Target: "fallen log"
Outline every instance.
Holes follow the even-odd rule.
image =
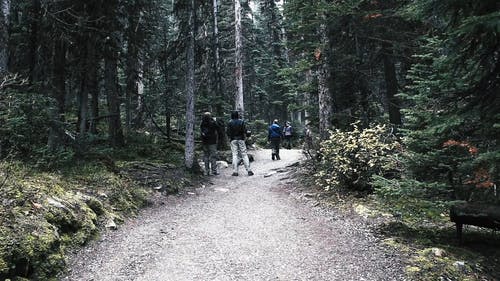
[[[500,230],[500,206],[496,205],[481,204],[475,203],[466,202],[462,202],[451,206],[450,211],[450,220],[456,224],[457,236],[461,244],[462,240],[463,225],[472,225],[491,229],[496,230]]]

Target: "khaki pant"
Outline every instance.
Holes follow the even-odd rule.
[[[250,162],[247,153],[246,145],[244,140],[232,140],[231,142],[232,160],[233,172],[236,173],[238,172],[238,164],[241,158],[243,161],[244,165],[247,172],[250,171]]]

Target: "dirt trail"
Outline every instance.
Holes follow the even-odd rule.
[[[128,222],[116,231],[105,234],[99,242],[94,243],[77,254],[70,262],[70,273],[63,280],[230,280],[404,280],[402,264],[396,254],[380,246],[362,219],[355,217],[347,218],[333,212],[328,212],[296,200],[281,191],[280,186],[290,180],[286,173],[277,173],[264,178],[271,170],[283,168],[298,161],[301,155],[299,150],[282,150],[282,161],[271,161],[269,150],[254,151],[256,161],[251,164],[255,175],[250,177],[240,167],[240,176],[232,177],[230,168],[222,171],[221,175],[209,178],[210,183],[190,194],[165,197],[165,204],[147,210],[138,218]]]

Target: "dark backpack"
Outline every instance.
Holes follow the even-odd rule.
[[[202,140],[206,141],[209,140],[215,136],[217,132],[215,126],[215,122],[213,121],[209,121],[211,122],[206,123],[201,126],[201,136]]]

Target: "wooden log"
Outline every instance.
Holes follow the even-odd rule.
[[[496,205],[481,204],[475,203],[463,202],[451,206],[450,211],[450,220],[456,224],[457,233],[457,237],[461,243],[462,241],[462,237],[463,225],[471,225],[488,228],[495,230],[500,230],[500,206]]]

